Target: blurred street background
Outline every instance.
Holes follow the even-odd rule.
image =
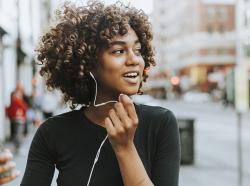
[[[137,0],[131,1],[123,0],[143,10],[148,14],[153,26],[157,66],[150,69],[149,78],[143,89],[145,95],[133,97],[135,102],[151,105],[158,105],[172,110],[175,114],[179,123],[182,152],[182,161],[180,175],[180,186],[250,186],[250,180],[250,94],[250,0],[153,0],[149,1]],[[45,118],[69,110],[61,101],[59,92],[47,92],[39,73],[39,65],[36,65],[36,56],[34,50],[38,43],[40,35],[47,30],[56,9],[64,1],[56,0],[0,0],[0,143],[12,150],[15,155],[14,159],[17,163],[17,167],[23,174],[25,167],[29,146],[36,130]],[[17,145],[12,140],[12,129],[10,121],[7,115],[12,95],[17,92],[22,93],[23,103],[27,108],[27,114],[25,118],[25,129],[22,134],[23,141],[17,152]],[[16,186],[20,184],[22,175],[13,182],[5,185],[10,186]],[[85,0],[71,0],[80,4],[85,4]],[[52,186],[56,185],[56,171]],[[113,0],[103,0],[108,3],[116,1]]]

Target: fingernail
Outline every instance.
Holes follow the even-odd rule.
[[[16,163],[12,161],[11,161],[9,165],[11,165],[9,166],[13,168],[16,167]]]
[[[121,101],[121,100],[124,95],[124,94],[121,93],[119,96],[118,100]]]
[[[126,95],[122,93],[118,96],[120,97],[124,95]]]
[[[129,96],[125,95],[126,96],[123,96],[124,101],[131,102],[132,100]]]

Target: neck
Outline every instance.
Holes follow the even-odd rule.
[[[112,95],[108,94],[100,93],[93,101],[91,104],[93,106],[99,107],[98,106],[98,105],[103,106],[108,104],[117,102],[118,100],[119,94]],[[99,92],[101,92],[100,90]]]
[[[92,102],[92,104],[89,107],[84,110],[84,113],[87,118],[94,123],[95,123],[104,127],[105,125],[105,118],[108,117],[110,109],[112,109],[114,107],[114,103],[109,103],[99,107],[95,107]]]

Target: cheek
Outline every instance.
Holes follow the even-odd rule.
[[[100,68],[102,72],[107,72],[109,73],[113,71],[117,71],[117,69],[120,69],[122,65],[123,64],[125,59],[123,58],[115,58],[107,56],[104,56],[100,61]]]
[[[118,66],[123,65],[126,61],[126,57],[119,57],[115,58],[111,58],[110,61],[114,66]]]
[[[113,58],[108,61],[108,63],[106,63],[105,67],[108,72],[109,70],[109,73],[116,73],[120,71],[123,67],[124,64],[126,60],[126,59],[121,57],[119,58]]]

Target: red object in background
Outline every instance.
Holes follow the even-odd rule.
[[[172,85],[179,85],[180,81],[179,77],[175,76],[171,77],[171,78],[170,82],[171,80]]]
[[[26,121],[26,113],[28,108],[27,105],[22,97],[20,96],[15,95],[15,93],[13,93],[13,95],[11,97],[11,103],[9,107],[7,108],[6,109],[6,113],[10,120],[20,120],[24,122]]]

